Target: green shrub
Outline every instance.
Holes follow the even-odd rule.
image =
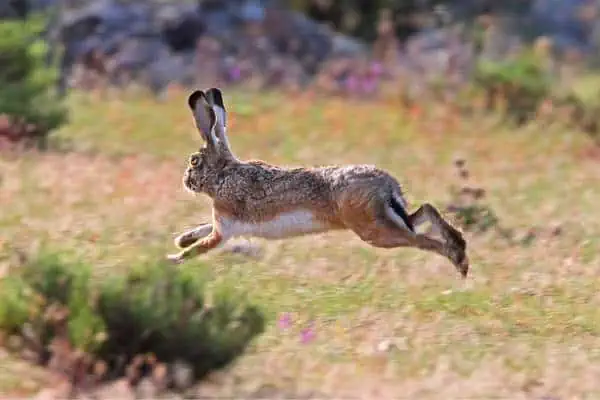
[[[566,122],[568,127],[578,129],[588,134],[595,143],[600,145],[600,97],[597,92],[593,97],[583,96],[575,90],[572,89],[565,93],[557,95],[552,99],[553,106],[556,110],[567,109],[568,120],[562,122]]]
[[[20,328],[27,322],[30,317],[30,305],[34,302],[32,297],[33,291],[19,278],[10,276],[3,279],[0,284],[1,296],[2,300],[0,303],[0,330],[12,332]]]
[[[153,353],[164,362],[186,361],[193,365],[197,375],[202,375],[215,368],[223,367],[241,353],[250,339],[263,330],[263,320],[259,311],[226,286],[216,288],[210,299],[206,299],[205,282],[197,271],[183,270],[173,271],[171,266],[154,264],[144,266],[138,276],[118,276],[109,280],[102,288],[99,300],[99,311],[106,323],[108,340],[99,352],[102,358],[112,362],[117,361],[115,356],[133,357],[137,354]]]
[[[4,136],[13,141],[28,139],[43,144],[48,133],[66,121],[66,110],[56,94],[55,90],[58,74],[56,69],[47,65],[48,48],[45,42],[40,39],[44,26],[44,20],[39,17],[32,17],[26,20],[6,20],[0,21],[0,115],[7,119],[10,125],[0,128],[0,136]]]
[[[37,343],[37,350],[41,361],[51,359],[51,344],[55,338],[67,340],[72,350],[85,354],[94,362],[100,361],[107,365],[110,377],[122,375],[134,359],[150,354],[159,362],[164,364],[183,362],[190,366],[198,379],[213,369],[223,367],[241,354],[252,338],[262,332],[264,321],[261,313],[241,296],[223,285],[216,287],[212,296],[207,296],[207,281],[196,272],[159,263],[142,265],[127,274],[117,274],[101,281],[92,279],[90,266],[83,263],[65,263],[61,257],[52,253],[42,253],[13,271],[0,281],[0,328],[7,334],[26,336],[27,342]]]
[[[487,107],[492,108],[497,107],[499,98],[506,103],[506,113],[518,123],[523,123],[535,113],[540,103],[550,95],[552,87],[550,78],[540,59],[527,52],[523,52],[515,57],[501,61],[494,61],[480,60],[475,71],[474,81],[476,88],[483,91],[487,99]]]

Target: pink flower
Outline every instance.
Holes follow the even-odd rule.
[[[237,66],[233,66],[229,71],[230,79],[235,82],[241,79],[241,75],[242,75],[241,69]]]
[[[377,83],[375,79],[369,78],[363,78],[361,81],[361,88],[363,93],[368,94],[374,93],[377,87]]]
[[[290,313],[282,313],[278,321],[278,325],[280,329],[285,330],[289,329],[292,325],[292,318]]]
[[[370,69],[371,74],[376,77],[380,76],[383,72],[383,68],[382,64],[378,62],[375,62],[371,64]]]
[[[311,342],[315,339],[316,334],[313,328],[312,322],[309,326],[303,329],[302,330],[300,334],[300,339],[301,343],[306,344],[310,343]]]
[[[351,92],[355,92],[358,88],[359,84],[358,80],[354,75],[353,77],[352,75],[347,78],[345,83],[346,89],[347,91]]]

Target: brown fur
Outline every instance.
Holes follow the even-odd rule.
[[[466,276],[468,269],[465,241],[460,233],[444,220],[433,206],[426,204],[404,219],[397,211],[398,206],[404,210],[405,204],[398,181],[386,172],[369,165],[359,165],[288,169],[257,161],[242,162],[231,153],[226,135],[226,115],[219,89],[211,89],[205,93],[198,91],[191,94],[188,103],[193,112],[198,129],[206,144],[199,152],[192,154],[189,165],[184,175],[184,186],[191,191],[208,195],[213,201],[213,223],[202,225],[179,236],[175,242],[183,251],[168,258],[175,262],[181,262],[187,258],[213,249],[231,237],[241,235],[281,238],[338,229],[350,229],[366,242],[379,248],[413,247],[435,252],[450,259],[462,275]],[[429,221],[442,240],[416,232],[410,229]],[[395,202],[395,209],[390,202]]]

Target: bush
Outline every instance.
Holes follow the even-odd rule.
[[[573,128],[586,132],[595,143],[600,145],[600,103],[599,99],[586,99],[581,97],[574,91],[565,95],[557,96],[551,100],[555,110],[567,109],[567,126]]]
[[[487,107],[491,109],[499,106],[499,101],[505,103],[507,115],[520,124],[526,122],[536,111],[541,102],[550,95],[552,86],[550,78],[541,61],[530,53],[524,52],[513,58],[500,61],[494,61],[480,60],[475,71],[474,81],[476,88],[483,91],[487,101]]]
[[[472,185],[469,179],[471,175],[464,160],[459,159],[454,162],[460,184],[449,186],[450,200],[446,207],[446,211],[453,214],[455,220],[462,230],[473,235],[492,233],[495,238],[501,238],[505,244],[513,246],[528,246],[541,237],[552,238],[559,236],[562,232],[560,225],[536,227],[532,226],[522,233],[514,229],[505,227],[501,222],[499,217],[490,205],[486,201],[487,192],[483,188]]]
[[[264,322],[260,312],[225,286],[217,287],[212,300],[208,299],[205,279],[192,272],[160,264],[141,265],[129,274],[117,274],[101,282],[91,279],[91,266],[81,263],[64,263],[58,255],[51,253],[43,253],[14,270],[0,281],[0,328],[5,334],[21,337],[25,346],[20,350],[35,354],[39,362],[62,366],[73,376],[102,372],[102,378],[114,378],[127,374],[133,381],[150,372],[148,366],[162,366],[174,372],[174,366],[182,363],[190,368],[195,378],[200,378],[212,370],[223,367],[241,354],[251,339],[262,331]]]
[[[455,165],[458,176],[461,181],[460,185],[451,185],[449,191],[451,198],[446,210],[454,214],[456,221],[462,229],[468,232],[479,233],[484,233],[499,227],[499,219],[493,209],[483,202],[487,193],[482,187],[475,187],[469,184],[470,173],[464,160],[460,159],[455,161]]]
[[[52,130],[60,126],[66,119],[66,111],[54,90],[58,75],[57,70],[47,65],[48,55],[48,47],[40,38],[44,28],[44,22],[42,18],[32,17],[26,20],[8,20],[0,21],[0,136],[13,142],[24,140],[43,145],[47,134]]]

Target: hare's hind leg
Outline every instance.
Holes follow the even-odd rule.
[[[406,229],[381,223],[376,221],[371,222],[352,227],[352,230],[365,242],[375,247],[384,248],[412,247],[427,251],[434,252],[448,259],[447,252],[442,242],[428,236],[407,231]]]
[[[426,234],[417,234],[415,238],[419,247],[428,250],[426,247],[432,247],[432,250],[439,253],[439,247],[441,244],[441,249],[444,255],[449,258],[462,275],[466,277],[469,266],[468,258],[466,254],[466,243],[461,233],[450,225],[440,214],[436,208],[426,202],[409,217],[415,228],[427,222],[431,223],[430,233],[436,236],[440,236],[443,242],[431,238]]]
[[[211,225],[212,231],[203,238],[199,239],[189,246],[178,253],[166,256],[168,260],[176,263],[180,263],[188,259],[205,253],[217,247],[221,244],[225,242],[226,238],[216,229],[214,225]]]
[[[468,271],[468,262],[465,251],[466,244],[460,233],[452,227],[444,220],[433,206],[425,204],[412,214],[408,216],[411,224],[416,228],[429,220],[433,233],[438,233],[444,240],[439,240],[426,234],[416,233],[410,230],[396,218],[391,218],[392,208],[386,209],[389,205],[383,204],[383,213],[356,209],[346,215],[353,217],[346,219],[346,225],[352,230],[364,241],[375,247],[384,248],[411,247],[436,253],[450,260],[464,278]]]
[[[192,245],[197,241],[207,236],[212,232],[213,228],[212,224],[208,223],[200,225],[177,236],[174,241],[176,247],[182,249],[186,248]]]

